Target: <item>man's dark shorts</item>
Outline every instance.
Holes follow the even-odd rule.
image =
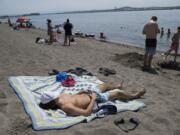
[[[153,55],[156,53],[157,40],[155,39],[146,39],[145,43],[146,49],[146,54]]]
[[[65,35],[68,36],[72,36],[72,32],[65,32]]]

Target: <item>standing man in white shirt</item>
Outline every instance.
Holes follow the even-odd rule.
[[[149,70],[153,67],[151,67],[153,56],[156,52],[157,40],[157,34],[160,33],[159,27],[157,23],[158,18],[156,16],[152,16],[149,22],[147,22],[144,26],[143,30],[143,34],[146,35],[145,45],[145,49],[144,64],[144,70]]]

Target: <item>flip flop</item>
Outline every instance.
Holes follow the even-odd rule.
[[[49,71],[48,74],[48,75],[52,76],[50,75],[56,75],[60,72],[56,69],[53,69]]]
[[[114,123],[116,126],[117,126],[123,131],[127,133],[128,131],[128,130],[125,124],[125,120],[123,118],[119,118],[115,120]]]
[[[120,119],[116,119],[114,122],[115,125],[119,127],[119,128],[125,132],[128,132],[134,130],[140,123],[139,119],[135,118],[130,118],[129,120],[125,120],[122,118],[118,118]]]
[[[99,73],[101,73],[105,75],[105,76],[112,75],[116,74],[116,72],[117,71],[113,70],[107,68],[101,67],[103,68],[99,68]]]
[[[130,130],[134,130],[140,123],[139,119],[137,118],[131,118],[130,117],[129,122],[133,124],[135,126],[131,126],[131,128],[129,128],[129,132]]]
[[[105,68],[105,71],[109,74],[113,75],[116,74],[116,71],[111,69]]]
[[[101,67],[103,68],[99,68],[99,73],[103,74],[104,76],[108,76],[109,75],[107,71],[106,72],[105,68]]]

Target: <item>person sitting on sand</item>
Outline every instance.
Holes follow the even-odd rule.
[[[175,33],[174,34],[172,38],[171,48],[165,53],[166,57],[165,56],[165,61],[167,61],[167,58],[168,56],[171,52],[172,51],[174,50],[175,52],[174,58],[174,62],[176,62],[176,58],[178,53],[179,46],[180,32],[180,26],[178,27],[177,28],[177,32]]]
[[[78,116],[82,115],[84,116],[88,116],[92,113],[95,108],[97,102],[106,102],[110,100],[130,100],[139,98],[144,95],[146,91],[144,89],[141,91],[134,94],[130,94],[119,89],[123,88],[122,87],[122,84],[119,84],[115,86],[111,85],[108,85],[104,83],[103,84],[97,85],[94,89],[90,91],[91,90],[80,91],[79,93],[71,95],[72,94],[61,94],[58,92],[44,92],[41,96],[41,101],[39,105],[41,108],[46,109],[60,109],[67,113],[69,115],[74,116]]]

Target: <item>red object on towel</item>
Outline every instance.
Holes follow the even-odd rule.
[[[70,76],[68,76],[66,80],[65,78],[65,80],[61,82],[62,86],[69,87],[71,87],[75,85],[75,80]]]

